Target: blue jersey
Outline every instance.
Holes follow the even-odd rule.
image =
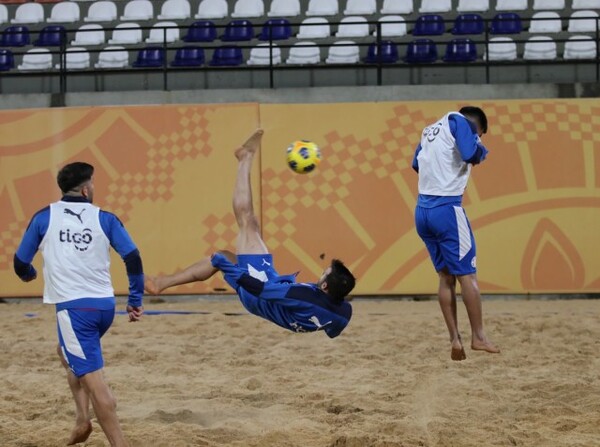
[[[211,264],[223,272],[225,280],[235,289],[244,307],[251,313],[266,319],[283,328],[296,332],[312,332],[322,330],[331,338],[338,336],[348,324],[352,315],[352,307],[346,300],[336,302],[315,284],[309,283],[297,283],[294,275],[278,276],[273,268],[268,268],[266,273],[257,270],[263,264],[272,267],[272,255],[242,255],[238,257],[238,261],[241,265],[240,259],[247,261],[251,258],[256,258],[256,263],[249,262],[250,268],[246,269],[242,266],[231,263],[223,254],[214,254]],[[256,273],[265,274],[259,280]]]

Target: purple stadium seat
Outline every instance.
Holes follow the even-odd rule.
[[[415,23],[415,27],[413,31],[413,35],[418,36],[437,35],[441,35],[445,33],[445,24],[442,16],[434,14],[427,14],[419,17]]]
[[[206,21],[197,21],[192,24],[188,30],[187,35],[183,39],[184,41],[189,42],[210,42],[214,41],[217,37],[217,31],[215,26],[212,21],[204,20]]]
[[[437,48],[434,42],[430,39],[417,39],[409,43],[406,56],[405,61],[409,63],[432,63],[436,61],[438,57]]]
[[[178,67],[195,67],[203,65],[205,61],[204,50],[200,47],[195,47],[191,46],[178,49],[175,55],[175,59],[171,62],[171,66]]]
[[[254,31],[253,26],[251,22],[247,20],[233,20],[226,26],[224,34],[221,39],[224,41],[248,41],[254,39]]]
[[[477,58],[477,51],[475,43],[466,37],[465,39],[454,39],[447,44],[444,60],[446,62],[474,62]]]
[[[30,44],[30,36],[28,28],[25,26],[10,26],[3,31],[0,40],[0,46],[7,47],[20,47],[25,46]]]
[[[234,46],[223,46],[215,49],[210,63],[211,66],[237,66],[243,64],[243,57],[241,48]]]
[[[160,47],[149,47],[141,49],[138,53],[137,60],[133,63],[133,67],[141,68],[156,67],[161,67],[164,65],[165,61],[164,49]]]
[[[380,45],[375,44],[371,44],[368,49],[367,55],[364,62],[371,63],[386,63],[386,64],[398,62],[399,58],[398,50],[397,46],[394,42],[390,41],[381,41]]]

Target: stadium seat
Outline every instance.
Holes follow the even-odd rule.
[[[223,35],[220,39],[227,42],[240,41],[248,41],[254,39],[254,31],[253,26],[251,22],[247,20],[233,20],[227,24]]]
[[[551,60],[556,59],[557,55],[556,43],[550,37],[544,36],[536,36],[530,38],[525,44],[524,56],[522,57],[526,60]]]
[[[40,23],[44,21],[44,10],[42,5],[37,3],[25,3],[18,6],[15,13],[15,18],[11,19],[11,23],[16,24],[31,24]]]
[[[409,43],[406,54],[405,61],[409,63],[432,63],[436,61],[438,57],[437,48],[434,42],[430,39],[416,39]]]
[[[142,42],[142,32],[139,24],[132,22],[127,23],[122,23],[116,26],[111,39],[107,42],[112,45],[116,45],[137,44]]]
[[[28,28],[25,26],[10,26],[3,31],[0,40],[0,46],[5,47],[19,47],[26,46],[30,44],[30,34]]]
[[[308,18],[303,20],[300,26],[299,32],[297,38],[301,39],[305,39],[326,38],[331,36],[330,26],[328,20],[324,18],[316,18]]]
[[[576,33],[577,32],[596,32],[597,28],[598,20],[598,13],[594,11],[590,10],[580,10],[572,13],[569,20],[568,28],[568,32]]]
[[[153,4],[148,0],[130,0],[125,6],[124,13],[119,20],[124,21],[141,21],[150,20],[154,18],[154,13]]]
[[[217,30],[215,24],[211,21],[205,20],[203,21],[199,21],[192,23],[189,28],[187,33],[183,40],[187,42],[210,42],[214,41],[217,37]]]
[[[150,31],[150,35],[146,40],[147,43],[162,43],[166,40],[167,43],[171,43],[179,40],[179,29],[176,23],[167,21],[168,22],[159,22],[154,25]]]
[[[25,71],[36,70],[34,71],[43,70],[48,70],[52,68],[52,54],[50,54],[49,50],[44,48],[35,48],[27,51],[23,57],[22,64],[18,66],[18,70]]]
[[[565,60],[580,59],[597,59],[597,48],[595,40],[591,37],[587,36],[572,36],[565,44],[563,56]]]
[[[8,8],[5,6],[7,5],[0,4],[0,24],[7,23],[8,21]]]
[[[395,63],[399,61],[399,57],[397,45],[391,41],[381,41],[380,45],[375,44],[371,44],[368,49],[366,59],[365,57],[365,62],[370,63],[382,63],[386,64]]]
[[[522,23],[521,19],[519,15],[515,13],[500,13],[495,16],[492,21],[490,30],[491,34],[518,34],[522,32]]]
[[[270,48],[268,43],[263,43],[252,49],[250,53],[250,57],[247,62],[248,65],[259,65],[263,66],[271,64],[271,54],[272,56],[272,64],[277,65],[281,63],[281,50],[274,44],[272,48]]]
[[[494,37],[490,39],[488,46],[488,57],[487,55],[489,61],[512,61],[517,59],[517,46],[515,42],[511,38],[507,37]]]
[[[85,22],[100,22],[113,21],[117,19],[117,9],[115,3],[111,1],[105,0],[101,0],[95,2],[90,5],[87,16],[84,19]]]
[[[461,39],[452,39],[447,45],[444,58],[442,59],[446,62],[472,62],[477,60],[477,49],[475,43],[471,40],[467,38]]]
[[[243,56],[241,48],[234,46],[225,46],[216,48],[213,53],[210,64],[212,66],[237,66],[243,64]]]
[[[290,38],[292,34],[292,28],[288,20],[284,19],[269,19],[264,25],[260,34],[259,39],[264,41],[275,40],[285,40]]]
[[[88,51],[83,48],[77,47],[73,47],[67,49],[65,57],[65,68],[68,70],[86,69],[90,67],[90,55]],[[55,65],[56,70],[61,68],[60,63]]]
[[[413,0],[384,0],[382,8],[380,12],[382,14],[413,14]]]
[[[271,4],[271,8],[267,15],[270,17],[295,17],[299,15],[301,11],[300,0],[273,0]]]
[[[0,49],[0,71],[8,71],[14,68],[14,58],[13,54],[10,50],[4,49]]]
[[[202,0],[199,5],[198,9],[198,13],[193,18],[200,19],[220,19],[224,18],[228,16],[228,5],[226,0]]]
[[[105,42],[105,32],[102,26],[98,24],[89,24],[87,25],[82,25],[76,33],[75,38],[71,43],[72,46],[77,46],[100,45]]]
[[[193,67],[202,66],[205,61],[204,51],[201,47],[197,47],[189,46],[190,47],[179,48],[176,52],[174,59],[170,65],[176,67]]]
[[[125,48],[120,46],[109,46],[100,52],[98,61],[95,65],[95,68],[123,68],[128,67],[129,63],[129,55]]]
[[[462,35],[483,34],[485,30],[484,22],[482,16],[478,14],[461,14],[455,19],[454,26],[451,32],[456,35]]]
[[[459,0],[457,8],[457,12],[487,12],[489,9],[489,0]]]
[[[418,18],[416,22],[415,26],[413,30],[413,35],[418,36],[437,35],[441,35],[445,33],[445,24],[442,16],[438,15],[423,15]]]
[[[303,65],[316,64],[320,63],[321,59],[320,52],[320,48],[316,46],[315,42],[301,42],[297,43],[290,49],[289,56],[286,62],[288,64],[294,64]]]
[[[558,33],[562,31],[562,25],[559,14],[555,12],[545,11],[533,14],[529,29],[528,31],[531,33]]]
[[[64,27],[60,25],[52,25],[44,27],[40,32],[38,39],[34,43],[35,46],[41,46],[45,47],[52,46],[61,46],[62,42],[66,41],[66,32]]]
[[[397,15],[383,16],[379,20],[381,32],[381,37],[399,37],[403,36],[407,34],[407,27],[404,18]],[[374,36],[377,36],[377,28],[373,33]]]
[[[306,12],[306,16],[329,16],[338,14],[339,10],[338,0],[310,0],[308,8]]]
[[[452,4],[451,0],[422,0],[419,10],[420,13],[435,13],[450,12],[452,9]]]
[[[497,0],[496,11],[522,11],[527,9],[528,5],[527,0]]]
[[[47,20],[48,23],[72,23],[76,22],[80,20],[80,8],[78,4],[74,2],[68,1],[62,1],[62,2],[55,4],[52,8],[50,17]]]
[[[352,41],[337,41],[329,49],[328,56],[325,61],[328,64],[351,64],[358,63],[360,59],[359,47]]]
[[[533,6],[533,10],[539,10],[543,11],[548,10],[561,10],[565,8],[565,0],[534,0]]]
[[[336,35],[336,37],[365,37],[369,35],[369,26],[365,17],[353,16],[351,17],[347,17],[342,19],[338,28]]]
[[[188,0],[166,0],[162,5],[161,9],[161,13],[157,17],[158,20],[179,20],[186,19],[191,17],[191,8],[190,4]]]
[[[232,12],[231,16],[235,18],[249,18],[260,17],[264,15],[264,4],[262,0],[237,0],[234,7],[234,11]]]
[[[137,59],[133,62],[132,66],[136,68],[150,68],[161,67],[165,64],[165,60],[164,49],[160,47],[148,47],[142,49],[138,51]]]
[[[600,9],[600,0],[573,0],[572,7],[572,9]]]
[[[344,15],[369,15],[377,13],[377,5],[375,0],[347,0],[346,8],[344,11]]]

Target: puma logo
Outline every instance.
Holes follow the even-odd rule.
[[[78,214],[71,210],[67,208],[64,211],[64,213],[75,217],[83,224],[83,222],[81,216],[85,209],[82,209],[80,213]]]
[[[309,318],[309,322],[310,321],[317,326],[318,330],[319,330],[332,323],[332,321],[328,321],[327,323],[323,324],[321,324],[317,316],[313,316]]]
[[[265,266],[263,265],[271,266],[271,264],[267,261],[264,259],[262,259],[262,265]]]

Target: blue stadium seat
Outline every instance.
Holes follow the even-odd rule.
[[[217,37],[217,30],[214,23],[211,21],[206,20],[204,21],[197,21],[191,24],[186,35],[183,40],[187,42],[210,42],[214,41]]]
[[[436,61],[438,57],[437,48],[434,42],[430,39],[417,39],[409,43],[406,54],[405,61],[409,63],[431,63]]]
[[[456,35],[465,35],[484,34],[484,24],[483,17],[478,14],[461,14],[455,19],[454,26],[452,33]]]
[[[178,67],[194,67],[203,65],[205,61],[204,50],[200,47],[194,47],[190,46],[190,47],[179,48],[176,52],[174,59],[171,63],[171,66]]]
[[[10,70],[15,67],[14,66],[14,57],[11,51],[6,49],[1,49],[0,52],[0,71],[6,71]]]
[[[263,41],[276,40],[285,40],[290,38],[292,34],[292,29],[290,24],[288,20],[284,19],[269,19],[264,25],[260,34],[259,39]]]
[[[477,51],[475,43],[471,40],[467,38],[462,39],[454,39],[447,44],[444,60],[446,62],[474,62],[477,58]]]
[[[224,34],[221,39],[224,41],[248,41],[254,39],[254,31],[253,26],[251,22],[247,20],[233,20],[226,26]]]
[[[437,35],[441,35],[445,33],[445,25],[442,16],[434,14],[427,14],[419,17],[415,23],[415,27],[413,31],[413,35],[418,36]]]
[[[223,46],[215,49],[210,63],[211,66],[237,66],[243,64],[243,57],[241,48],[234,46]]]
[[[491,34],[517,34],[521,32],[523,28],[520,16],[516,13],[498,13],[493,19],[491,25]]]
[[[364,62],[371,63],[386,63],[386,64],[398,62],[399,58],[398,50],[397,46],[394,42],[390,41],[381,41],[380,45],[375,44],[371,44],[368,49],[367,55]]]
[[[46,47],[51,46],[60,46],[63,41],[65,40],[66,36],[65,27],[58,25],[51,25],[43,28],[40,32],[39,37],[34,43],[35,46],[42,46]]]
[[[13,26],[6,28],[2,34],[0,41],[0,46],[7,47],[20,47],[25,46],[30,44],[30,36],[28,28],[25,26]]]
[[[156,67],[162,67],[165,62],[165,57],[163,48],[159,47],[149,47],[141,49],[138,53],[137,60],[133,63],[133,67],[143,68]]]

